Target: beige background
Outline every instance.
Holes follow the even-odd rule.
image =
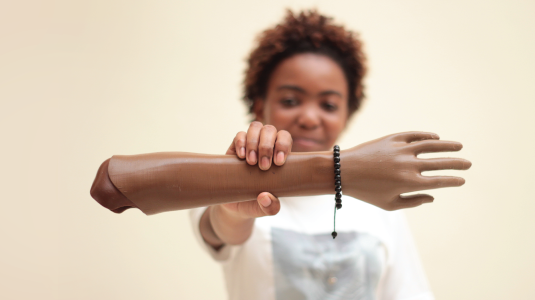
[[[534,275],[535,263],[534,171],[535,105],[535,2],[531,1],[91,1],[0,1],[0,112],[1,138],[0,299],[226,299],[221,271],[194,241],[186,210],[147,217],[135,209],[116,216],[90,199],[89,190],[100,163],[113,154],[131,154],[162,151],[181,151],[224,154],[235,133],[248,127],[245,109],[239,99],[245,57],[257,32],[281,20],[285,7],[302,8],[316,7],[363,35],[371,69],[367,82],[368,100],[340,142],[343,149],[387,134],[411,130],[434,131],[445,140],[456,140],[465,144],[462,152],[442,155],[461,156],[474,162],[469,172],[447,171],[440,174],[461,175],[468,181],[464,187],[434,190],[435,202],[406,212],[431,285],[438,299],[535,299]]]

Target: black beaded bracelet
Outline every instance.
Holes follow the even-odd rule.
[[[334,159],[335,179],[335,192],[336,192],[335,196],[334,219],[334,229],[332,233],[333,239],[335,239],[337,235],[337,233],[335,229],[336,219],[336,210],[342,208],[342,197],[341,190],[342,192],[341,183],[341,174],[340,167],[341,169],[340,158],[340,148],[337,144],[336,146],[335,144],[333,154]]]

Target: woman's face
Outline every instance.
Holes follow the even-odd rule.
[[[348,109],[348,84],[343,72],[339,65],[332,59],[324,55],[309,53],[295,55],[282,61],[274,70],[267,85],[266,97],[263,102],[260,98],[255,103],[254,111],[257,121],[275,126],[279,130],[287,130],[293,138],[292,152],[326,151],[331,149],[340,134],[346,126]]]

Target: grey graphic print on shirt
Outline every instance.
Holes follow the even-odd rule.
[[[278,228],[271,228],[272,239],[276,300],[337,300],[348,299],[371,300],[375,299],[375,293],[382,267],[379,257],[380,242],[377,238],[365,233],[355,232],[339,232],[337,237],[334,241],[330,233],[310,235]]]

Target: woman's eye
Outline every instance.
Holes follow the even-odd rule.
[[[298,104],[298,102],[294,99],[285,99],[281,100],[281,103],[286,106],[294,106]]]
[[[325,109],[329,111],[335,111],[337,108],[337,106],[332,104],[326,103],[325,102],[324,107]]]

